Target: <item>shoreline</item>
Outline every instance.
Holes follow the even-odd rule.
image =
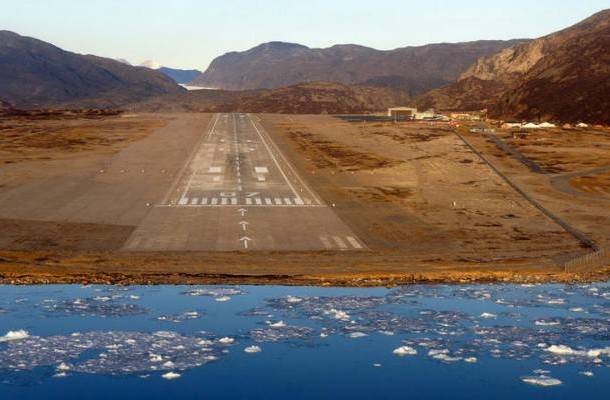
[[[360,265],[353,265],[349,272],[345,265],[350,260],[332,261],[333,254],[325,255],[330,258],[315,266],[307,265],[303,258],[313,258],[311,254],[297,255],[289,254],[284,257],[265,254],[259,255],[268,261],[258,260],[254,257],[245,257],[241,254],[224,254],[224,260],[193,256],[189,258],[163,257],[137,258],[132,254],[101,257],[79,253],[61,257],[33,252],[27,253],[28,258],[8,257],[6,252],[0,252],[0,284],[13,285],[81,284],[136,285],[263,285],[335,287],[388,287],[423,284],[566,284],[610,281],[610,266],[564,272],[560,267],[550,267],[542,262],[537,266],[531,264],[515,265],[504,265],[497,263],[492,266],[473,263],[458,265],[447,264],[408,266],[406,260],[400,265],[395,265],[397,261],[384,256],[385,267],[381,266],[378,260],[363,260]],[[276,266],[262,267],[265,262]]]

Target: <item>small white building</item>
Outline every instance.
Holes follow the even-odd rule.
[[[416,112],[415,115],[415,120],[422,120],[433,119],[437,116],[435,112],[435,110],[431,109],[429,110],[420,112]]]

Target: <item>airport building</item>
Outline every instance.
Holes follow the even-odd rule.
[[[413,118],[418,111],[417,108],[403,107],[395,107],[393,108],[389,108],[388,111],[388,117],[405,118]]]

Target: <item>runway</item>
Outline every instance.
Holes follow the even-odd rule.
[[[246,114],[217,114],[211,120],[164,198],[144,219],[126,243],[124,249],[132,251],[193,251],[278,250],[366,250],[365,246],[304,181],[262,126],[258,117]]]

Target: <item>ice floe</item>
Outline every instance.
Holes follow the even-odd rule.
[[[412,347],[408,346],[402,346],[393,350],[393,354],[400,356],[416,355],[418,354],[417,350]]]
[[[244,352],[249,353],[259,353],[262,351],[261,347],[254,345],[253,346],[249,346],[244,349]]]
[[[225,301],[230,300],[230,296],[236,296],[245,294],[245,291],[239,288],[235,287],[220,287],[216,288],[195,288],[187,290],[180,294],[191,296],[206,297],[213,297],[217,299],[215,300],[222,299],[219,301]]]
[[[198,367],[217,360],[222,354],[222,346],[198,336],[185,336],[175,332],[161,331],[152,333],[113,331],[95,331],[43,337],[39,336],[30,336],[21,340],[8,342],[8,347],[0,351],[0,363],[5,369],[20,370],[32,370],[37,367],[57,366],[57,373],[74,372],[100,374],[119,375],[169,370],[180,371]]]
[[[56,314],[75,315],[82,315],[106,317],[125,317],[143,314],[147,314],[148,310],[142,306],[124,301],[122,296],[115,297],[101,296],[97,296],[93,298],[83,298],[69,299],[61,301],[52,301],[42,303],[40,307],[48,313]]]
[[[0,337],[0,343],[4,342],[8,342],[26,339],[30,336],[29,335],[28,331],[24,330],[18,330],[14,331],[8,331],[4,336]]]
[[[156,319],[160,321],[178,323],[190,320],[201,318],[202,314],[197,311],[187,311],[182,313],[177,314],[163,315],[157,317]]]
[[[167,380],[171,380],[180,378],[181,376],[181,374],[174,372],[168,372],[162,375],[161,376],[161,377]]]
[[[563,383],[561,380],[547,376],[542,375],[538,376],[525,376],[520,379],[525,383],[536,386],[547,387],[562,385]]]

